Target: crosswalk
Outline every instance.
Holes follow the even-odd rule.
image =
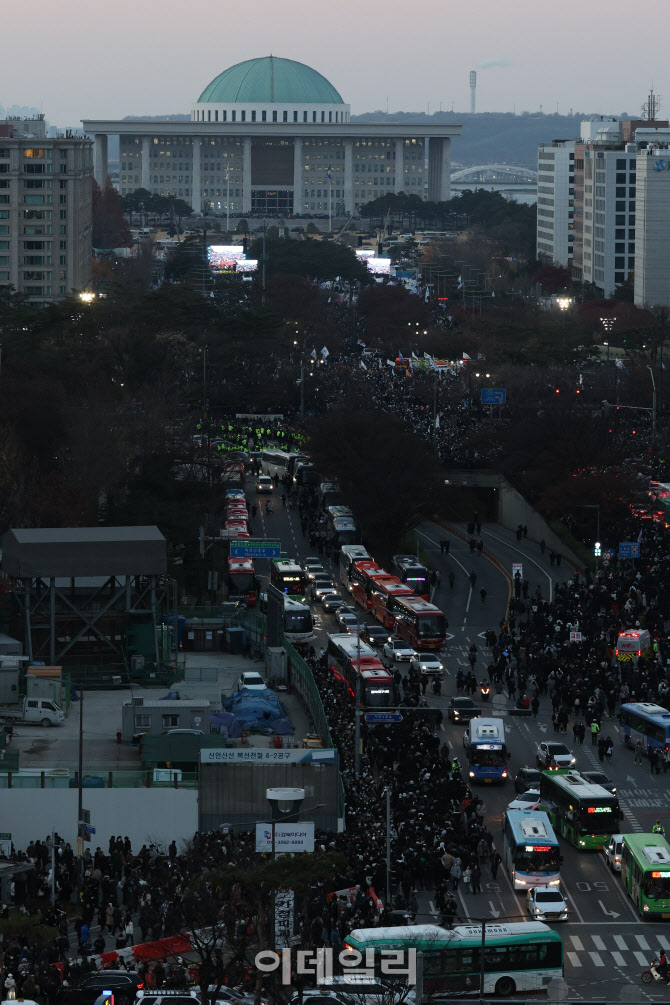
[[[566,964],[575,969],[590,965],[599,968],[609,968],[613,964],[621,968],[647,969],[652,959],[657,958],[661,949],[670,952],[670,936],[649,934],[645,936],[628,933],[624,935],[566,935],[564,939]]]

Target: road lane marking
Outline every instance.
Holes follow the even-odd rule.
[[[582,964],[579,958],[578,953],[568,951],[566,955],[569,957],[570,962],[573,967],[581,967]]]
[[[614,940],[617,946],[621,950],[629,950],[624,936],[614,935]]]
[[[634,951],[633,953],[639,965],[643,967],[644,969],[648,969],[649,965],[649,960],[647,956],[643,953],[639,951]]]
[[[579,951],[583,951],[584,947],[581,938],[577,936],[571,935],[570,938],[575,949]]]
[[[593,963],[598,967],[604,967],[605,964],[598,952],[593,951],[589,951],[589,955]]]
[[[666,937],[658,935],[656,937],[659,943],[666,951],[670,950],[670,943]]]
[[[603,939],[599,936],[595,935],[591,938],[597,950],[606,950],[606,946]]]
[[[573,907],[576,912],[580,922],[584,924],[584,919],[580,911],[574,895],[570,893],[565,883],[562,878],[561,886],[562,890],[566,893],[568,898],[571,902]]]
[[[550,573],[543,569],[541,565],[528,555],[510,543],[505,541],[490,531],[484,530],[481,535],[487,534],[507,547],[521,555],[533,564],[547,577],[549,584],[549,603],[551,603],[553,599],[553,581]]]
[[[646,951],[650,951],[650,947],[645,937],[637,935],[636,934],[635,938],[639,945],[641,949]]]
[[[625,959],[621,953],[617,951],[611,951],[611,955],[614,961],[618,966],[622,967],[626,967]]]

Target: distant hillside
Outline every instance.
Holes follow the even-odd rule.
[[[462,135],[453,141],[452,160],[464,166],[492,163],[506,163],[536,167],[538,144],[556,139],[572,139],[579,136],[581,120],[592,117],[586,113],[569,116],[536,114],[484,113],[474,115],[462,113],[439,112],[429,116],[424,113],[399,112],[391,114],[376,111],[350,117],[356,122],[377,121],[416,123],[459,123],[463,125]]]

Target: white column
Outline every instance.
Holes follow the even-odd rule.
[[[150,160],[151,138],[147,136],[142,137],[141,160],[141,187],[150,191]]]
[[[192,191],[191,204],[195,214],[200,213],[202,208],[202,193],[201,170],[201,140],[198,138],[192,138]]]
[[[94,176],[97,183],[101,189],[104,188],[108,174],[108,138],[107,134],[94,134]]]
[[[448,201],[451,197],[451,154],[450,150],[451,146],[451,142],[450,138],[446,137],[442,139],[442,157],[440,183],[440,201]]]
[[[344,140],[344,191],[345,211],[349,214],[354,213],[354,197],[353,174],[353,140]]]
[[[395,193],[400,193],[404,191],[404,139],[395,139]]]
[[[251,211],[251,143],[251,137],[244,137],[243,144],[243,184],[242,211],[246,213]]]
[[[293,205],[293,214],[302,214],[303,210],[303,140],[299,137],[294,137],[294,148],[293,185],[294,196]]]

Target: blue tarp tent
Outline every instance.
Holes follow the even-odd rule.
[[[243,729],[260,729],[263,733],[284,735],[296,732],[287,716],[276,694],[270,689],[261,691],[243,688],[221,703],[225,709],[233,714]]]
[[[240,738],[242,731],[242,727],[236,718],[231,712],[225,711],[219,712],[210,712],[210,725],[218,728],[225,727],[230,738]]]

